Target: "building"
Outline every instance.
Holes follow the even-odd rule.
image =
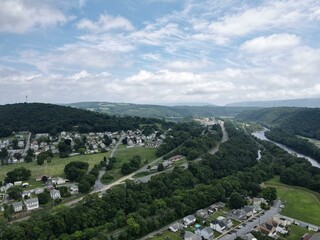
[[[202,240],[201,236],[197,234],[190,232],[191,231],[186,231],[184,236],[184,240]]]
[[[214,239],[214,232],[210,227],[207,227],[203,228],[200,232],[202,238],[208,240]]]
[[[13,208],[14,213],[15,212],[19,212],[22,211],[23,207],[22,202],[16,202],[12,204]]]
[[[70,193],[73,194],[78,194],[79,190],[78,186],[74,184],[73,183],[70,187]]]
[[[53,189],[50,191],[50,194],[51,198],[55,200],[56,199],[61,198],[61,195],[59,190]]]
[[[175,223],[175,224],[170,225],[168,229],[173,232],[176,232],[182,229],[183,229],[183,225],[179,223]]]
[[[196,221],[196,219],[194,215],[189,215],[185,217],[184,217],[183,221],[186,226],[188,226],[194,224]]]
[[[25,200],[25,202],[24,202],[26,206],[27,210],[33,210],[39,208],[39,202],[38,198],[33,198]]]

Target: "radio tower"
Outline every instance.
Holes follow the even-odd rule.
[[[28,96],[26,94],[26,104],[28,101]]]

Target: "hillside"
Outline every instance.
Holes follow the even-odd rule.
[[[266,101],[260,101],[240,102],[227,104],[226,106],[241,107],[259,107],[263,108],[278,107],[300,107],[319,108],[320,106],[320,98],[312,98],[308,99],[298,99],[286,100]]]
[[[64,130],[68,131],[76,129],[81,132],[100,131],[114,131],[138,128],[140,123],[152,123],[162,121],[158,119],[144,119],[137,117],[126,117],[108,116],[110,115],[96,113],[85,110],[69,107],[50,104],[36,103],[23,103],[17,104],[0,105],[0,137],[8,136],[14,131],[30,131],[36,133],[42,133],[47,132],[53,134]]]
[[[85,109],[98,112],[105,113],[113,115],[149,117],[166,118],[181,118],[190,116],[197,117],[221,116],[234,117],[239,113],[243,111],[248,110],[258,109],[259,108],[245,107],[222,107],[213,105],[203,106],[171,106],[149,105],[138,104],[122,103],[93,102],[81,102],[79,103],[75,103],[67,104],[67,106],[71,106],[77,108]]]
[[[259,122],[264,125],[270,128],[280,128],[284,131],[293,134],[318,139],[320,139],[320,108],[298,108],[280,107],[278,108],[270,108],[243,112],[237,115],[237,119],[248,121],[254,121]]]

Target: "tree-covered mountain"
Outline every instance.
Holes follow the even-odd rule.
[[[85,109],[98,112],[105,113],[113,115],[149,117],[166,118],[181,118],[190,116],[195,117],[208,117],[221,116],[234,117],[239,113],[243,111],[248,110],[258,109],[259,108],[245,107],[227,107],[211,105],[203,106],[171,106],[149,105],[140,104],[120,103],[96,102],[80,102],[78,103],[65,104],[68,106],[71,106],[77,108]]]
[[[269,128],[280,128],[281,130],[291,134],[304,136],[311,138],[320,139],[320,108],[304,108],[282,107],[277,108],[270,108],[243,112],[237,115],[237,119],[248,121],[254,121],[259,122]]]
[[[308,98],[304,99],[295,99],[285,100],[265,101],[258,101],[240,102],[227,104],[226,106],[241,107],[259,107],[263,108],[278,107],[306,107],[313,108],[320,107],[320,98]]]
[[[0,137],[8,136],[14,131],[30,131],[34,133],[43,133],[45,132],[53,134],[63,131],[67,131],[78,130],[79,132],[102,131],[114,131],[131,129],[135,129],[139,127],[139,124],[146,123],[152,123],[163,122],[159,119],[149,119],[137,117],[131,117],[129,116],[125,117],[111,116],[80,109],[64,106],[50,104],[36,103],[22,103],[16,104],[0,105]]]

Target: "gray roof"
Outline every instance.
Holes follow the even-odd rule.
[[[213,230],[209,227],[205,227],[205,228],[200,231],[203,231],[208,233],[208,235],[209,235],[213,233]]]
[[[26,205],[27,204],[29,204],[33,203],[38,202],[38,198],[33,198],[25,200]]]
[[[253,207],[251,206],[244,206],[243,209],[246,213],[252,212],[253,211]]]
[[[20,207],[22,206],[22,202],[15,202],[13,204],[12,202],[12,206],[15,208]]]
[[[313,235],[312,236],[310,239],[311,240],[320,240],[320,233],[316,233]]]
[[[189,215],[185,217],[187,218],[185,219],[188,219],[190,221],[195,221],[196,219],[194,215]]]

